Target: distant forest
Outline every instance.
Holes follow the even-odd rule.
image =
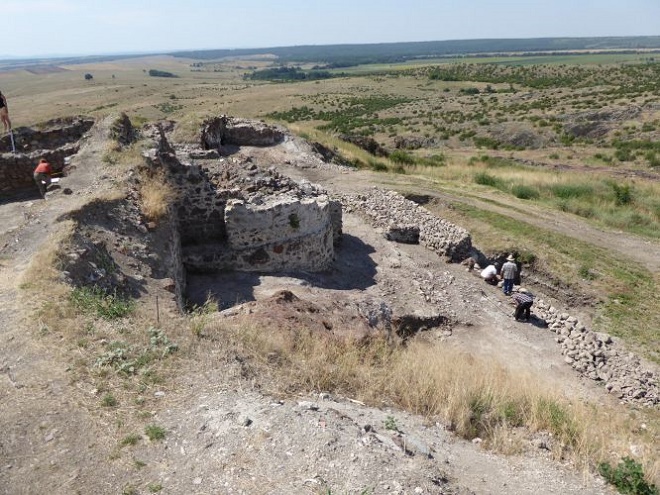
[[[172,52],[172,56],[206,60],[215,60],[230,57],[241,57],[276,56],[279,63],[324,63],[326,68],[338,68],[371,63],[394,63],[414,59],[426,59],[452,56],[491,53],[495,54],[514,53],[565,52],[579,50],[595,51],[622,50],[634,51],[645,49],[660,49],[660,36],[639,36],[635,37],[558,38],[504,39],[463,40],[369,44],[317,45],[246,49],[226,49]]]

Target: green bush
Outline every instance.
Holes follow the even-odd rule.
[[[109,294],[100,287],[94,286],[92,287],[82,287],[74,289],[70,295],[70,300],[76,308],[85,313],[94,314],[106,320],[111,320],[121,318],[130,314],[134,309],[134,302],[124,296],[120,295],[115,291]]]
[[[592,196],[594,193],[593,187],[586,184],[559,184],[551,186],[551,190],[553,195],[558,198],[565,199],[580,198]]]
[[[389,155],[389,159],[394,163],[408,165],[412,165],[416,163],[415,157],[401,150],[395,150]]]
[[[380,172],[387,171],[388,169],[387,165],[384,163],[380,161],[369,159],[369,164],[370,168],[374,171]]]
[[[172,73],[165,71],[152,69],[148,71],[149,76],[154,77],[156,77],[177,78],[178,76]]]
[[[620,493],[632,495],[659,495],[658,489],[654,484],[650,484],[645,480],[642,466],[633,459],[625,456],[620,463],[614,468],[608,463],[604,462],[599,465],[599,472],[609,483],[615,486]]]
[[[502,180],[492,175],[485,172],[480,172],[474,175],[474,179],[475,183],[496,188],[502,188]]]
[[[154,425],[149,425],[145,427],[145,433],[149,439],[149,440],[154,441],[158,441],[164,439],[166,435],[166,430],[160,426]]]
[[[623,149],[617,149],[614,154],[615,158],[620,161],[623,162],[630,161],[634,160],[635,156],[631,150],[626,148],[621,148]]]
[[[540,195],[539,191],[535,188],[525,185],[519,184],[513,186],[511,191],[513,195],[520,199],[539,199]]]
[[[619,184],[612,182],[611,186],[613,189],[615,196],[615,202],[617,206],[622,206],[630,204],[633,202],[633,192],[630,185],[628,184],[619,185]]]

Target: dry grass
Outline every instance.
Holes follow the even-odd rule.
[[[245,322],[229,328],[212,321],[202,333],[214,338],[227,357],[238,355],[248,359],[254,375],[271,375],[273,392],[286,394],[327,391],[347,395],[377,406],[387,404],[443,422],[459,435],[468,439],[480,437],[486,446],[501,453],[519,453],[530,448],[530,438],[543,433],[548,439],[548,447],[555,459],[569,461],[582,468],[592,468],[602,461],[614,462],[631,453],[632,446],[650,478],[657,479],[660,474],[660,460],[655,457],[658,418],[639,412],[631,416],[629,412],[569,400],[550,388],[542,376],[512,374],[499,363],[476,358],[470,355],[438,347],[421,339],[414,340],[405,346],[390,346],[383,337],[357,340],[315,334],[304,329],[289,331],[267,330]]]
[[[142,181],[140,191],[142,207],[142,212],[149,221],[157,221],[163,218],[168,212],[170,207],[176,198],[175,192],[163,176],[157,174]]]
[[[66,300],[70,289],[61,281],[61,273],[58,268],[61,255],[70,244],[74,229],[74,224],[71,220],[62,223],[57,233],[52,235],[44,244],[45,248],[36,253],[31,259],[29,264],[20,280],[20,287],[26,300],[25,307],[34,308],[39,308],[37,316],[41,328],[59,328],[64,317],[70,316],[68,306],[61,303]]]

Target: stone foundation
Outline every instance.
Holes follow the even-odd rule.
[[[450,261],[459,262],[469,256],[472,248],[470,235],[466,230],[433,215],[424,208],[393,191],[384,191],[374,187],[368,194],[352,195],[341,195],[341,201],[349,211],[355,211],[367,218],[374,227],[383,230],[385,237],[392,241],[406,243],[418,243]]]
[[[179,198],[174,209],[178,221],[182,250],[182,259],[186,269],[198,273],[205,273],[229,270],[269,272],[302,270],[319,271],[328,269],[334,258],[334,244],[338,243],[342,230],[342,208],[339,202],[330,200],[325,191],[309,183],[299,183],[281,175],[273,168],[264,171],[249,161],[198,153],[194,150],[188,150],[181,156],[203,156],[204,163],[195,166],[181,161],[161,130],[152,129],[155,148],[144,156],[151,167],[164,170]],[[215,119],[205,125],[206,136],[223,136],[243,142],[248,139],[247,122],[237,126],[232,118],[230,128],[227,120]],[[259,136],[278,136],[272,129],[257,123],[257,127],[251,131]],[[242,129],[235,133],[227,129]]]
[[[33,171],[41,157],[47,159],[56,171],[65,169],[66,158],[77,153],[79,149],[79,140],[92,127],[94,120],[77,117],[69,119],[58,119],[39,125],[35,129],[22,127],[13,130],[16,153],[12,153],[11,142],[9,135],[3,136],[0,140],[0,193],[8,194],[34,188]]]

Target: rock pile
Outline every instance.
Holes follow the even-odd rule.
[[[560,344],[564,360],[583,376],[598,382],[602,382],[608,391],[624,402],[648,406],[660,404],[660,388],[657,380],[652,371],[644,369],[638,357],[626,352],[607,334],[590,331],[575,317],[563,312],[538,298],[534,305],[535,314],[546,321],[550,330],[556,334],[556,342]]]
[[[397,242],[419,244],[434,252],[450,261],[457,262],[469,256],[472,247],[470,235],[466,230],[433,215],[424,208],[411,201],[394,191],[384,191],[374,187],[369,194],[349,195],[342,195],[340,199],[346,211],[355,211],[364,216],[369,220],[373,227],[383,229],[386,238]]]

